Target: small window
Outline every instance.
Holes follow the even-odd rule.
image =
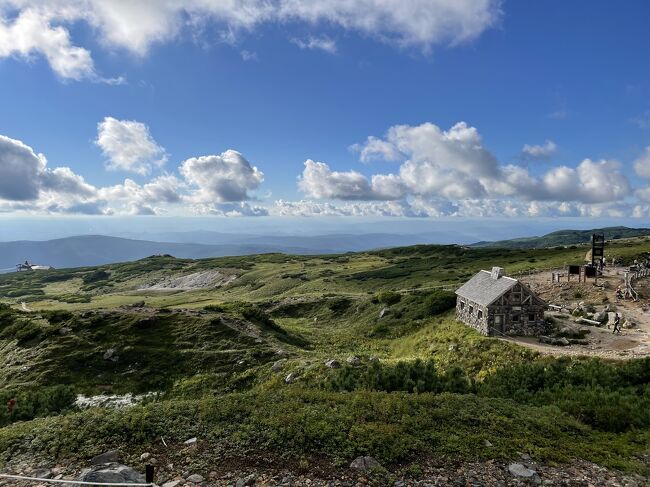
[[[518,302],[522,301],[521,300],[521,293],[513,293],[512,295],[513,301]]]
[[[469,313],[472,314],[473,314],[474,308],[471,304],[469,307]]]
[[[465,306],[465,304],[462,300],[460,303],[460,309],[463,310]]]
[[[528,316],[528,321],[536,321],[536,315],[534,313],[530,313]]]
[[[520,320],[520,316],[518,315],[513,315],[512,318],[512,322],[514,323],[518,323]]]
[[[478,310],[478,317],[480,320],[483,316],[483,312],[482,310]]]

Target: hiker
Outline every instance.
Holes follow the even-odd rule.
[[[620,300],[624,298],[623,293],[620,287],[621,286],[618,286],[615,292],[616,301],[618,302]]]
[[[613,334],[617,334],[616,333],[620,334],[621,332],[621,319],[619,313],[615,313],[614,323],[614,327]]]

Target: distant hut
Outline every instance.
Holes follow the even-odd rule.
[[[474,328],[484,335],[518,335],[533,336],[545,333],[546,325],[544,318],[545,302],[541,299],[525,285],[516,279],[503,276],[503,268],[493,266],[492,271],[483,270],[479,272],[456,291],[457,299],[456,311],[458,319],[467,325]]]

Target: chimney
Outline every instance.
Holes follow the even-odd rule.
[[[492,269],[491,274],[491,278],[495,280],[498,280],[503,274],[503,268],[494,266]]]

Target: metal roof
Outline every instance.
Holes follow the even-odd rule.
[[[480,305],[487,306],[491,304],[519,282],[515,279],[503,276],[493,280],[491,271],[482,270],[459,288],[456,292],[456,294]]]

